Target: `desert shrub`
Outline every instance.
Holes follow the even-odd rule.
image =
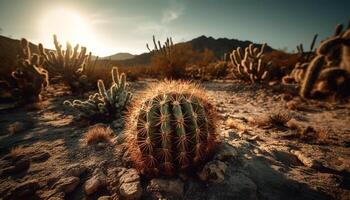
[[[153,37],[154,48],[152,51],[147,43],[147,47],[152,54],[153,54],[151,60],[151,65],[155,68],[153,69],[158,71],[160,76],[165,78],[174,79],[183,79],[190,78],[186,72],[186,68],[194,61],[195,57],[195,51],[193,51],[191,44],[186,43],[182,43],[174,45],[171,38],[167,39],[164,45],[161,44],[160,41],[156,42],[154,35]]]
[[[150,87],[135,105],[131,106],[127,124],[126,137],[128,141],[127,146],[129,152],[136,167],[147,176],[154,176],[161,175],[170,176],[180,171],[185,172],[200,166],[210,157],[214,150],[217,142],[216,121],[216,110],[214,106],[208,102],[208,98],[205,92],[195,85],[183,82],[175,81],[172,82],[166,81]]]

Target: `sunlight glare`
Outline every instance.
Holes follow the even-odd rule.
[[[95,55],[102,55],[106,54],[97,42],[95,42],[94,33],[88,19],[79,14],[77,11],[62,8],[58,9],[50,10],[44,14],[40,23],[40,30],[41,40],[45,47],[52,49],[54,48],[53,39],[52,35],[56,34],[60,43],[64,46],[62,47],[65,48],[66,42],[69,41],[73,45],[79,44],[82,46],[87,47],[87,50],[92,52]]]

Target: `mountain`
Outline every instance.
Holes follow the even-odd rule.
[[[206,48],[214,52],[215,56],[218,58],[222,58],[225,53],[231,52],[238,47],[244,48],[253,42],[249,41],[243,41],[235,39],[220,38],[216,39],[212,37],[208,37],[203,35],[183,43],[188,43],[192,45],[193,49],[196,51],[202,51]],[[106,57],[98,59],[101,60],[111,60],[111,63],[118,66],[125,66],[146,65],[150,63],[151,59],[151,54],[147,52],[139,55],[133,55],[129,53],[119,53]],[[16,40],[2,36],[0,36],[0,67],[5,66],[14,65],[14,60],[17,54],[19,46],[19,40]],[[37,52],[37,46],[31,43],[30,42],[30,47],[33,52]],[[266,46],[265,50],[267,53],[275,50],[269,46]],[[261,47],[261,44],[253,43],[254,47]]]
[[[123,60],[132,59],[136,56],[135,55],[128,53],[118,53],[116,54],[102,58],[100,59],[104,59],[117,60]]]
[[[257,44],[250,41],[243,41],[235,39],[220,38],[216,39],[212,37],[208,37],[203,35],[201,36],[193,39],[183,43],[188,43],[192,45],[194,51],[202,51],[207,48],[208,49],[214,52],[214,54],[218,59],[223,57],[225,53],[227,53],[231,52],[238,47],[245,48],[249,46],[249,44],[253,43],[254,47],[256,47],[261,48],[262,44]],[[129,59],[121,60],[117,60],[113,61],[113,65],[114,64],[122,66],[145,65],[149,63],[151,59],[149,58],[151,57],[150,53],[142,53],[144,54],[134,56],[133,58]],[[265,48],[265,52],[269,52],[274,51],[274,49],[267,45]]]
[[[239,47],[243,49],[249,46],[249,44],[253,43],[254,47],[256,47],[261,48],[262,44],[257,44],[250,41],[243,41],[235,39],[221,38],[215,39],[212,37],[207,37],[203,35],[199,37],[198,37],[187,42],[188,43],[190,43],[195,51],[202,51],[207,48],[208,49],[214,52],[215,56],[219,58],[223,57],[224,54],[230,52]],[[265,52],[269,52],[273,50],[268,44],[265,48]]]

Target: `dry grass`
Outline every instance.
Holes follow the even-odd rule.
[[[278,111],[276,112],[272,112],[268,114],[263,114],[265,115],[255,117],[255,118],[252,123],[258,126],[258,127],[269,128],[273,127],[278,128],[286,127],[288,122],[292,119],[292,117],[288,112]]]
[[[225,125],[230,128],[233,129],[238,129],[236,130],[244,131],[244,132],[248,130],[248,127],[246,125],[239,121],[231,118],[229,118],[225,121]]]
[[[13,158],[17,157],[24,154],[25,151],[23,147],[22,146],[19,146],[12,148],[10,151],[9,155]]]
[[[112,130],[108,127],[97,125],[99,126],[94,126],[87,131],[84,135],[84,138],[88,145],[93,144],[95,144],[99,142],[110,142],[110,141],[112,138]]]

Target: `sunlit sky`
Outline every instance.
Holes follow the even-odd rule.
[[[333,1],[329,0],[220,0],[79,0],[51,0],[0,0],[0,21],[1,35],[10,36],[15,39],[24,37],[35,43],[42,42],[46,48],[53,48],[52,36],[55,32],[63,45],[67,39],[74,44],[78,42],[85,46],[96,55],[105,56],[121,52],[128,52],[134,54],[139,54],[147,51],[145,44],[151,42],[153,34],[163,41],[168,36],[172,36],[175,42],[187,41],[202,35],[211,36],[215,38],[225,37],[262,43],[266,42],[274,48],[283,48],[287,47],[289,51],[294,50],[297,44],[304,43],[308,46],[314,34],[319,32],[320,38],[324,38],[333,32],[334,26],[338,23],[346,24],[350,18],[350,0]]]

